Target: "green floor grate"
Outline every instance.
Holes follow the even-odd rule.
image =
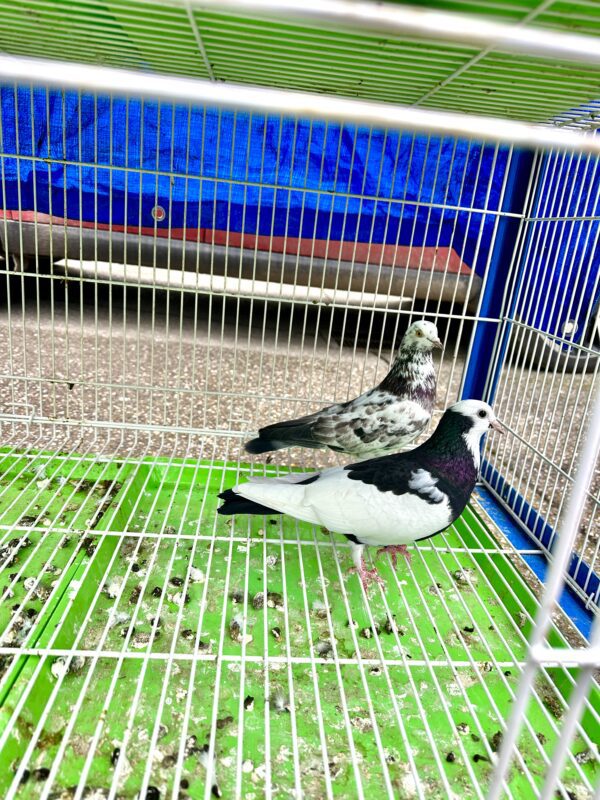
[[[227,797],[259,798],[270,784],[273,797],[372,797],[377,790],[400,797],[482,797],[519,675],[536,598],[471,508],[450,532],[415,550],[411,568],[399,564],[396,578],[386,560],[378,563],[388,587],[385,595],[372,589],[367,606],[356,576],[347,576],[351,557],[343,539],[286,519],[229,519],[216,517],[216,493],[236,480],[239,465],[162,459],[112,460],[6,451],[0,458],[1,657],[0,672],[0,793],[21,798],[202,797],[216,755],[208,789]],[[508,786],[514,798],[531,797],[531,787],[540,785],[553,751],[575,672],[547,668],[538,682]],[[592,745],[600,739],[598,693],[594,693],[562,778],[564,787],[578,798],[589,796],[596,779]],[[564,640],[553,630],[551,642],[559,647]]]

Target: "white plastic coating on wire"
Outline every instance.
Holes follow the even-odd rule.
[[[600,392],[596,398],[590,424],[590,432],[582,453],[578,473],[569,501],[569,505],[562,524],[540,605],[536,614],[535,623],[529,645],[527,664],[522,674],[518,691],[502,742],[497,764],[489,791],[488,800],[498,800],[506,786],[506,777],[531,696],[532,686],[538,667],[535,650],[543,645],[551,620],[551,616],[564,583],[564,579],[581,519],[587,491],[595,471],[600,451]],[[578,679],[586,681],[586,669]],[[577,664],[577,651],[573,650],[573,660]],[[544,791],[547,798],[547,792],[554,786],[545,786]],[[594,633],[594,645],[598,636],[597,629]],[[574,722],[569,721],[569,733]],[[580,700],[577,701],[577,711],[580,707]],[[565,749],[569,742],[563,742]]]
[[[546,371],[544,377],[541,389],[538,394],[538,410],[541,403],[542,398],[546,397],[545,406],[541,414],[542,419],[549,417],[554,420],[556,412],[560,397],[560,391],[555,393],[554,409],[551,414],[548,414],[551,395],[558,372],[558,364],[552,372]],[[567,248],[572,244],[573,228],[562,225],[562,233],[557,241],[552,242],[553,245],[557,245],[560,249]],[[542,311],[544,314],[549,313],[552,315],[555,309],[559,293],[546,293],[546,297]],[[558,445],[561,440],[566,443],[568,439],[561,436],[562,422],[555,440],[555,444],[551,460],[554,460]],[[540,447],[542,431],[542,426],[540,426],[536,437],[533,438],[532,443],[534,447]],[[580,279],[581,273],[584,268],[583,262],[580,260],[577,266],[577,273],[576,280]],[[558,276],[559,280],[568,269],[568,265],[562,264]],[[579,187],[577,201],[579,201],[585,184],[581,179]],[[566,360],[562,370],[561,389],[566,370]],[[549,391],[546,385],[548,375],[551,375],[552,379]],[[529,408],[532,409],[534,393],[530,393]],[[520,493],[526,496],[532,473],[530,470],[528,484],[526,490]],[[536,377],[539,376],[541,369],[539,363],[535,371]],[[589,277],[589,272],[592,268],[592,264],[589,263],[585,265]],[[543,293],[540,286],[535,294],[541,297]],[[577,226],[578,234],[579,238],[583,230],[581,226]],[[572,387],[575,377],[573,372],[570,382]],[[570,194],[575,195],[575,183]],[[520,480],[522,480],[524,471],[522,468]],[[565,230],[569,230],[568,236],[565,236]],[[595,161],[596,168],[599,161]],[[517,487],[520,490],[520,481]],[[588,233],[592,229],[588,227]],[[572,300],[568,305],[572,305]],[[556,231],[554,235],[556,238]],[[562,418],[564,421],[564,414]]]
[[[139,657],[143,658],[147,657],[147,654],[133,654],[127,653],[127,657]],[[79,648],[76,643],[75,648],[74,647],[75,652],[80,652]],[[191,490],[188,495],[188,500],[188,504],[192,496]],[[99,649],[98,655],[102,654],[103,655],[104,655],[103,651]],[[174,540],[178,538],[178,535],[172,537]],[[110,572],[110,568],[106,570],[108,575]],[[86,695],[84,691],[81,698],[83,701],[83,696]],[[159,534],[156,541],[157,541],[161,538]],[[108,653],[105,654],[108,656],[112,656],[112,654]],[[100,591],[102,583],[101,583],[99,587],[98,591]],[[87,627],[86,626],[86,623],[84,622],[83,628]],[[90,463],[94,463],[92,459],[90,459]],[[425,596],[421,599],[425,602]],[[455,663],[457,662],[452,662],[448,661],[448,663]],[[147,584],[144,587],[144,591],[145,591]],[[75,721],[76,716],[72,717]],[[167,658],[168,660],[169,656],[167,653]],[[409,666],[413,666],[410,664],[406,665]],[[110,563],[114,563],[114,560]],[[48,651],[49,650],[44,651],[47,653]],[[98,534],[101,535],[105,535],[103,534]],[[88,614],[88,618],[89,620],[89,616]]]
[[[87,696],[87,689],[93,677],[94,670],[98,662],[96,655],[86,675],[86,680],[82,688],[65,733],[51,769],[51,774],[42,794],[42,799],[48,797],[52,783],[51,778],[57,773],[71,734],[75,727],[81,705]],[[108,695],[105,701],[105,707],[108,707],[112,693],[112,689],[116,685],[115,681],[118,677],[122,661],[119,661],[116,665]],[[90,759],[95,754],[95,746],[102,728],[102,721],[100,721],[96,729],[96,733],[87,755],[87,762],[91,763]],[[111,793],[118,784],[119,775],[125,755],[115,763],[115,771],[112,782]],[[85,789],[86,767],[82,772],[75,796],[81,797]],[[89,609],[87,619],[91,617],[92,610],[98,596],[103,587],[102,582],[98,588],[94,602]],[[122,581],[116,603],[125,592],[126,580]],[[108,634],[111,616],[109,615],[108,620],[103,632],[101,642]],[[120,553],[120,548],[116,548],[110,562],[110,566],[117,561],[117,557]],[[133,622],[138,614],[139,606],[139,601],[133,615],[130,631],[133,630]],[[139,686],[143,678],[148,660],[144,659]],[[126,730],[122,747],[123,755],[126,751],[127,734]],[[158,550],[160,539],[157,539],[155,549],[151,558],[151,563]],[[149,567],[144,584],[145,587],[153,571]],[[152,642],[156,629],[156,625],[154,625],[148,649],[152,646]],[[138,552],[144,540],[141,536],[134,554]],[[177,544],[175,540],[173,547],[171,563],[175,553]],[[82,625],[79,636],[84,632],[86,626]],[[162,598],[156,616],[158,620]],[[131,567],[133,560],[129,563],[128,573]],[[131,709],[136,709],[135,701]],[[157,724],[161,716],[157,715]],[[158,497],[158,492],[154,502],[155,504]],[[129,633],[126,640],[132,635]],[[109,568],[105,571],[109,574]],[[167,512],[165,519],[169,516]],[[167,574],[170,574],[170,567]]]
[[[27,749],[15,773],[12,788],[18,787],[29,757],[35,746],[39,736],[53,707],[53,698],[58,693],[66,672],[57,679],[57,683],[47,704],[44,709],[36,729],[32,733],[31,739]],[[29,693],[35,685],[36,680],[45,664],[46,658],[42,656],[32,674],[27,687],[19,701],[15,706],[11,717],[3,734],[0,738],[0,747],[3,747],[28,697]],[[48,644],[50,648],[60,631],[60,626],[57,626],[50,639]],[[80,630],[74,643],[74,648],[85,629],[85,623]],[[93,562],[91,558],[82,576],[83,581]],[[69,600],[65,614],[67,613],[74,600],[74,597]],[[102,590],[103,583],[99,583],[97,594]],[[87,612],[88,618],[92,611],[94,603]],[[115,548],[114,558],[118,553],[120,548]],[[125,586],[124,580],[120,591],[123,591]],[[60,540],[57,540],[57,549],[60,545]],[[50,780],[48,786],[53,785]],[[72,716],[75,721],[76,716]]]
[[[514,379],[519,375],[517,368],[513,370],[513,380],[509,383],[510,391],[517,391],[522,399],[515,403],[511,402],[511,395],[504,401],[502,395],[504,390],[502,388],[497,399],[497,404],[505,405],[511,408],[511,413],[513,418],[520,413],[526,398],[529,400],[529,408],[531,409],[533,402],[535,396],[541,402],[541,398],[545,398],[547,404],[552,393],[548,393],[547,388],[543,385],[541,389],[534,392],[528,390],[528,385],[533,369],[530,364],[525,387],[522,382]],[[545,310],[545,304],[540,307],[539,303],[546,303],[550,301],[546,300],[537,299],[535,311],[532,312],[531,306],[523,313],[526,318],[533,313],[536,317],[541,313],[542,309]],[[538,342],[540,335],[530,326],[525,326],[528,331],[528,346],[523,352],[523,356],[527,356],[532,338],[535,335],[534,341]],[[530,298],[529,303],[531,304],[533,297],[541,298],[544,294],[549,295],[539,290],[534,292],[526,283],[523,291],[526,292],[525,296]],[[570,440],[568,435],[566,436],[560,436],[556,437],[557,441],[562,441],[566,443]],[[544,374],[544,385],[547,375],[551,373],[553,382],[558,370],[550,373],[547,370]],[[580,388],[576,396],[575,408],[577,405],[581,394],[582,384],[580,384]],[[581,276],[583,265],[579,263],[578,267],[577,278]],[[521,349],[524,339],[523,335],[518,338],[519,345]],[[535,371],[536,376],[540,376],[541,368],[539,364]],[[563,367],[562,372],[561,387],[564,382],[565,369]],[[515,443],[511,446],[511,455],[509,455],[509,463],[512,458],[512,452]],[[540,250],[546,246],[542,243],[536,250]],[[514,360],[513,355],[509,355],[508,362]],[[522,357],[520,348],[517,354],[517,358]],[[556,392],[556,400],[560,396],[560,392]],[[548,462],[552,465],[555,459],[553,458]],[[574,376],[571,379],[571,385],[573,384]],[[512,347],[514,348],[515,339],[514,338]],[[539,434],[536,442],[540,441]],[[551,202],[551,198],[548,198],[547,202]],[[512,422],[508,419],[509,426]],[[515,323],[520,326],[522,323]],[[562,421],[560,426],[562,429]],[[506,446],[502,449],[506,450]],[[509,347],[509,354],[511,352]]]
[[[384,35],[409,34],[455,42],[498,48],[528,55],[534,53],[552,58],[564,58],[600,65],[600,47],[595,37],[491,21],[481,16],[472,16],[388,3],[358,2],[354,0],[310,0],[301,3],[296,0],[185,0],[200,8],[216,7],[221,11],[228,8],[246,11],[268,12],[308,20],[340,25],[344,28],[353,27],[361,31],[368,31]]]
[[[228,591],[231,582],[232,554],[235,546],[246,546],[242,637],[246,636],[249,550],[252,540],[250,532],[246,536],[237,536],[232,527],[230,536],[216,535],[216,521],[207,514],[207,495],[192,495],[197,476],[206,476],[206,485],[209,486],[213,467],[204,468],[198,459],[193,468],[175,460],[182,456],[185,460],[204,456],[211,461],[218,449],[219,456],[238,464],[222,470],[223,489],[226,478],[232,477],[236,469],[240,474],[240,433],[231,418],[236,402],[251,392],[260,392],[263,377],[273,390],[260,396],[284,403],[294,399],[305,406],[308,402],[306,398],[289,398],[278,392],[275,382],[276,362],[269,359],[265,346],[267,342],[267,312],[265,307],[262,319],[259,379],[250,374],[250,339],[256,322],[258,303],[251,305],[249,320],[244,319],[239,295],[235,299],[229,297],[220,300],[211,294],[209,297],[208,348],[216,365],[219,384],[235,363],[240,370],[238,392],[210,391],[208,357],[203,387],[185,390],[180,385],[183,381],[182,344],[184,335],[183,303],[180,303],[179,319],[175,322],[171,304],[177,302],[172,283],[166,294],[164,323],[164,359],[161,359],[162,320],[159,313],[157,281],[152,286],[149,331],[143,330],[141,291],[125,283],[122,311],[123,341],[123,376],[116,374],[118,340],[115,332],[119,319],[112,291],[108,310],[108,345],[103,349],[103,343],[101,299],[98,290],[101,282],[80,276],[67,282],[67,289],[92,283],[94,291],[93,329],[94,328],[93,380],[83,380],[82,390],[88,386],[94,390],[93,415],[82,406],[80,412],[67,394],[66,407],[77,419],[59,421],[60,395],[53,383],[50,406],[42,405],[44,378],[30,374],[38,369],[41,377],[42,349],[27,350],[31,325],[40,337],[44,329],[40,309],[39,287],[43,278],[37,263],[37,227],[35,234],[36,265],[35,274],[36,296],[35,321],[30,323],[23,312],[23,320],[18,320],[22,335],[22,364],[11,345],[10,378],[15,378],[21,369],[25,367],[24,392],[27,400],[40,399],[32,404],[36,407],[35,424],[38,430],[37,438],[26,438],[27,450],[20,453],[21,440],[18,426],[22,423],[23,414],[6,414],[6,418],[13,421],[14,433],[8,453],[1,455],[0,464],[16,453],[24,459],[24,466],[0,489],[0,497],[8,497],[24,473],[48,463],[66,463],[69,458],[74,460],[65,476],[69,480],[85,467],[84,478],[76,478],[82,482],[92,472],[97,454],[107,459],[99,477],[94,478],[90,494],[107,473],[111,457],[116,454],[126,454],[130,459],[127,464],[146,463],[150,468],[133,509],[128,512],[128,519],[112,531],[94,530],[85,533],[104,541],[105,537],[135,537],[137,554],[145,542],[154,548],[150,557],[150,567],[155,563],[161,543],[169,542],[170,558],[164,577],[164,587],[156,617],[158,618],[179,542],[190,542],[192,548],[183,590],[189,585],[190,567],[200,542],[210,542],[206,565],[206,579],[200,603],[195,652],[192,655],[177,652],[177,634],[183,618],[183,603],[177,613],[174,634],[166,654],[152,652],[157,624],[154,625],[150,642],[144,652],[130,652],[131,627],[120,651],[104,648],[109,629],[107,623],[100,636],[100,641],[90,650],[84,647],[90,621],[104,583],[114,567],[120,568],[119,558],[122,554],[123,541],[115,549],[71,649],[64,651],[54,646],[59,630],[53,634],[48,645],[42,649],[31,646],[27,639],[18,654],[32,653],[40,657],[36,670],[24,690],[24,696],[13,711],[7,731],[14,727],[35,685],[35,679],[49,659],[64,653],[70,659],[76,653],[85,653],[92,660],[87,664],[83,688],[74,700],[73,713],[62,735],[48,780],[42,789],[42,798],[50,797],[70,742],[72,741],[79,713],[93,690],[93,678],[100,659],[110,659],[114,672],[103,708],[107,711],[116,693],[123,666],[128,659],[142,660],[140,676],[132,690],[132,703],[127,712],[127,729],[120,757],[116,763],[109,796],[116,797],[125,771],[127,743],[133,736],[135,720],[143,698],[144,676],[155,664],[163,678],[149,745],[149,751],[143,769],[141,793],[145,793],[152,775],[152,750],[158,740],[161,714],[167,702],[170,676],[172,675],[176,663],[191,663],[189,683],[175,768],[175,779],[172,797],[175,799],[183,768],[185,744],[192,722],[193,693],[196,691],[195,676],[198,665],[207,659],[216,662],[216,681],[212,713],[210,718],[208,765],[216,753],[216,722],[224,671],[229,663],[239,665],[239,699],[240,726],[243,728],[243,691],[246,679],[246,667],[249,663],[261,665],[265,675],[264,683],[266,701],[263,721],[265,722],[265,768],[267,797],[272,790],[269,780],[272,766],[270,762],[270,712],[268,703],[271,688],[270,664],[284,665],[290,697],[290,722],[295,791],[298,795],[302,790],[300,744],[296,733],[296,709],[294,704],[294,665],[303,664],[310,666],[316,709],[320,703],[318,666],[323,662],[316,658],[312,646],[309,598],[304,580],[303,553],[316,556],[334,654],[334,662],[348,747],[353,757],[353,772],[358,796],[364,797],[363,777],[360,774],[341,665],[350,664],[360,675],[377,749],[377,753],[387,796],[393,796],[391,777],[382,742],[380,725],[370,691],[367,669],[374,665],[373,659],[362,657],[360,643],[352,628],[356,659],[341,659],[336,649],[333,622],[329,613],[331,589],[328,590],[322,567],[321,552],[325,553],[327,558],[335,558],[342,599],[350,620],[351,610],[356,605],[355,588],[360,591],[357,578],[346,583],[341,573],[339,556],[343,555],[346,562],[348,550],[342,544],[314,541],[300,541],[266,536],[259,540],[263,553],[264,593],[268,591],[267,547],[278,546],[283,580],[286,628],[288,627],[288,606],[285,559],[288,553],[299,553],[305,617],[310,650],[305,656],[294,656],[287,641],[285,655],[276,658],[269,654],[269,631],[265,620],[265,652],[260,656],[247,657],[245,639],[242,640],[241,653],[233,657],[224,656],[227,617],[231,610],[227,607]],[[437,660],[430,659],[411,610],[407,605],[402,582],[396,578],[397,589],[425,658],[408,661],[400,646],[400,656],[396,660],[385,658],[379,635],[373,635],[398,732],[407,753],[409,769],[419,796],[425,797],[416,762],[409,747],[409,726],[404,722],[393,691],[390,667],[402,666],[406,669],[437,770],[446,791],[449,790],[449,780],[443,767],[443,755],[435,744],[435,735],[421,702],[412,672],[412,666],[426,666],[437,692],[446,718],[451,724],[450,706],[438,678],[436,668],[448,667],[457,678],[457,669],[468,667],[476,672],[480,690],[484,693],[491,708],[501,724],[501,714],[478,668],[478,665],[465,646],[465,659],[452,659],[444,642],[440,642],[443,658]],[[277,302],[275,316],[275,343],[282,354],[287,379],[292,357],[292,318],[294,312],[304,313],[300,359],[304,368],[309,371],[309,396],[312,402],[322,398],[325,392],[349,392],[353,384],[344,372],[345,363],[350,363],[350,370],[363,355],[358,345],[358,332],[352,337],[350,347],[341,346],[337,354],[331,352],[332,324],[320,321],[326,317],[317,309],[317,323],[314,331],[309,329],[308,304],[293,304],[287,336],[283,324],[283,302]],[[192,504],[200,503],[198,526],[193,534],[184,534],[180,529],[174,536],[166,531],[166,523],[177,492],[173,489],[161,529],[158,532],[147,530],[152,511],[156,509],[159,496],[168,490],[167,473],[176,472],[175,486],[178,491],[182,490],[185,470],[193,470],[193,476],[184,504],[183,520]],[[212,577],[213,554],[217,545],[227,544],[229,558],[223,588],[222,616],[216,654],[197,654],[206,600],[211,580],[222,589],[221,578]],[[73,334],[72,310],[66,302],[64,323],[55,312],[53,288],[56,280],[50,280],[51,288],[50,336],[53,378],[63,367],[68,379],[74,367],[69,358],[72,337],[77,336],[77,328]],[[58,679],[12,780],[12,791],[15,793],[45,726],[48,722],[64,684],[64,675]],[[587,688],[583,680],[576,683],[567,670],[563,669],[564,680],[574,686],[574,702],[576,709],[568,713],[560,728],[556,722],[548,718],[553,731],[562,732],[568,741],[574,730],[585,739],[585,732],[578,728],[580,706],[585,706]],[[86,780],[98,751],[98,746],[106,724],[104,718],[98,720],[75,793],[75,798],[84,798]],[[55,547],[50,562],[69,531],[58,520],[75,493],[74,487],[68,496],[61,497],[60,508],[53,523],[36,526],[55,537]],[[436,554],[436,570],[449,578],[449,568],[439,554],[445,551],[441,544],[448,541],[442,534],[439,547],[418,547],[418,556],[432,581],[435,575],[421,553],[432,552]],[[325,370],[320,378],[316,355],[320,355],[316,337],[323,336],[326,340],[325,364],[335,359],[335,378],[333,387],[326,386]],[[505,664],[496,658],[492,645],[485,641],[485,631],[476,622],[471,608],[461,600],[463,609],[478,631],[490,663],[499,672]],[[469,227],[483,222],[477,222],[478,216],[494,212],[497,223],[501,215],[488,209],[493,174],[489,176],[485,201],[481,207],[469,208]],[[483,578],[489,591],[501,603],[501,588],[519,605],[519,598],[497,569],[498,586]],[[326,793],[329,798],[333,794],[326,755],[326,738],[322,718],[318,720]],[[129,383],[125,373],[128,330],[132,331],[136,337],[133,343],[135,346],[136,369]],[[551,762],[541,746],[537,747],[544,764],[549,768],[548,781],[552,786],[543,790],[549,792],[558,780],[563,763]],[[128,530],[144,502],[144,495],[151,491],[154,494],[149,509],[143,512],[148,515],[141,531]],[[243,730],[240,733],[237,746],[235,777],[236,795],[242,790],[242,755],[244,746]],[[461,743],[458,743],[473,790],[478,797],[483,797],[483,790]],[[199,409],[197,399],[214,397],[216,401],[216,424],[211,429],[206,408]],[[171,266],[172,246],[171,215],[169,212],[166,271],[174,283],[178,278],[176,270]],[[19,567],[4,596],[25,572],[28,564],[35,562],[34,556],[40,552],[41,540]],[[145,367],[143,349],[147,341],[147,331],[150,335],[150,358],[148,358],[153,382],[150,386],[142,378]],[[462,687],[461,696],[475,720],[485,745],[487,747],[487,737],[468,695]],[[403,211],[411,202],[429,208],[426,230],[428,231],[433,207],[449,208],[450,205],[416,201],[398,201]],[[152,569],[148,569],[133,614],[132,625],[140,613]],[[466,548],[448,549],[455,554],[456,564],[460,568],[465,561],[459,561],[456,554],[469,558],[473,569],[478,570],[478,563]],[[141,186],[142,177],[147,174],[156,175],[155,199],[158,200],[159,159],[156,152],[156,170],[146,169],[147,165],[138,171]],[[0,525],[0,534],[5,544],[20,526],[18,524]],[[193,354],[197,346],[198,293],[194,293]],[[466,314],[466,303],[460,313],[454,309],[446,317],[462,324],[470,317]],[[564,748],[560,758],[568,758],[584,784],[587,780],[571,754]],[[409,570],[409,577],[428,614],[426,595]],[[396,323],[402,324],[415,313],[415,297],[409,309],[396,316]],[[151,467],[161,465],[161,478],[158,487],[150,485]],[[510,666],[523,667],[518,655],[506,641],[502,641],[511,657]],[[175,176],[173,122],[171,123],[171,164],[166,172]],[[112,198],[113,156],[111,151],[109,167],[95,166],[97,181],[98,171],[108,169],[110,175],[110,193]],[[533,788],[535,784],[520,752],[517,753],[519,764]],[[152,270],[158,270],[157,234],[154,234]],[[230,233],[231,194],[233,182],[228,180],[228,223],[226,233]],[[373,631],[375,626],[370,602],[361,594]],[[84,358],[85,358],[83,335],[79,344],[80,371],[84,374]],[[104,523],[110,525],[116,519],[118,506],[108,511]],[[46,509],[56,502],[57,495],[36,511],[43,520]],[[346,197],[344,228],[351,196],[349,185],[347,192],[340,192],[339,196]],[[476,594],[473,601],[482,607],[478,609],[492,621],[488,610]],[[218,780],[218,775],[207,775],[204,793],[207,798],[211,790],[211,777]],[[167,407],[170,392],[175,399],[175,412],[172,418]],[[228,271],[236,271],[233,249],[229,250]],[[127,391],[134,390],[135,402],[129,409],[126,402]],[[361,210],[366,199],[364,173],[362,191],[358,193]],[[33,492],[26,508],[19,510],[25,513],[36,505],[35,492]],[[273,210],[270,225],[269,253],[273,252]],[[126,297],[134,299],[135,311],[128,316]],[[83,327],[84,307],[80,293],[79,324]],[[113,607],[117,608],[127,582],[124,580]],[[110,272],[107,287],[110,291],[118,287]],[[370,309],[366,302],[359,305],[358,318]],[[477,553],[493,563],[492,555],[483,548]],[[507,550],[493,550],[497,558],[507,558]],[[107,378],[102,379],[104,364],[100,362],[105,357],[108,366]],[[382,602],[391,616],[387,595],[382,593]],[[261,179],[264,178],[265,146],[262,151]],[[95,560],[93,555],[83,574],[84,580]],[[80,247],[83,239],[83,219],[80,211]],[[149,393],[149,411],[143,405],[144,393]],[[288,195],[288,219],[286,223],[286,243],[289,225],[290,190]],[[191,371],[193,376],[197,374],[196,359],[192,359]],[[233,347],[228,347],[226,335],[233,333]],[[52,597],[43,604],[42,613],[51,607]],[[256,277],[257,246],[252,273],[252,280]],[[513,446],[528,445],[516,437],[513,438]],[[366,364],[360,377],[361,385],[367,378]],[[581,386],[577,394],[577,404],[583,403]],[[32,597],[33,590],[28,590],[22,605]],[[314,334],[314,346],[303,346]],[[187,179],[189,170],[189,151],[184,176]],[[125,578],[131,573],[131,561],[125,569]],[[539,703],[539,698],[533,685],[530,691]],[[244,197],[246,198],[250,181],[245,182]],[[345,325],[348,318],[348,308],[343,309]],[[226,320],[226,311],[234,309],[234,314]],[[63,110],[63,137],[67,123]],[[202,425],[197,424],[196,415],[203,416]],[[579,274],[588,266],[576,265]],[[64,346],[59,329],[64,325]],[[115,390],[122,392],[122,407]],[[378,345],[379,353],[383,348],[383,335]],[[107,397],[108,411],[103,407],[103,398]],[[305,200],[309,192],[298,189]],[[179,409],[188,405],[181,419]],[[175,341],[170,338],[172,328],[176,332]],[[174,375],[174,387],[169,385],[170,376]],[[352,153],[352,164],[356,156],[356,144]],[[457,354],[454,355],[452,371],[457,363]],[[525,724],[532,735],[531,725],[527,719]],[[431,281],[426,296],[431,299]],[[18,398],[12,382],[12,397]],[[173,183],[170,191],[169,203],[172,203]],[[10,633],[13,623],[11,621],[5,631]],[[280,165],[278,164],[275,185],[277,185]],[[94,230],[96,249],[98,226]],[[159,105],[158,123],[161,124],[161,110]],[[451,614],[451,609],[443,601],[446,611]],[[527,331],[530,339],[535,335],[534,331]],[[558,378],[556,369],[550,380]],[[354,269],[356,259],[352,258],[351,269]],[[140,145],[140,156],[144,152],[143,143]],[[113,479],[113,484],[119,481],[119,474]],[[68,564],[74,563],[75,551]],[[190,385],[196,387],[197,383],[193,378]],[[81,175],[81,158],[77,166]],[[30,360],[29,353],[34,352],[34,360]],[[589,405],[591,401],[591,395],[584,402]],[[137,421],[131,422],[130,411]],[[339,170],[340,159],[337,160],[336,172]],[[502,681],[511,694],[507,681]],[[260,192],[267,184],[260,183]],[[96,130],[96,146],[98,145],[98,131]],[[434,170],[439,170],[439,158]],[[447,264],[442,279],[446,279]],[[371,328],[369,331],[368,344],[371,340]],[[530,367],[528,381],[533,374]],[[96,224],[98,220],[98,209],[96,208]],[[6,281],[9,281],[8,269],[6,272]],[[21,286],[24,287],[24,278],[21,277]],[[12,305],[9,305],[9,323]],[[43,448],[44,454],[35,451]],[[577,660],[577,650],[572,657]],[[530,665],[525,665],[525,675]],[[9,336],[13,326],[9,324]],[[160,380],[164,371],[164,383]],[[11,501],[10,509],[17,501]],[[3,514],[9,509],[3,506]],[[113,224],[111,211],[110,228]],[[446,397],[450,396],[450,388],[447,391]],[[10,648],[1,648],[2,653]],[[399,646],[398,635],[394,634]],[[348,355],[348,362],[342,359]],[[188,142],[189,142],[189,122],[188,122]]]
[[[545,148],[561,148],[581,152],[600,154],[600,138],[574,131],[497,118],[421,109],[391,104],[346,99],[332,96],[205,81],[80,64],[74,65],[55,61],[0,55],[0,80],[75,90],[88,90],[94,93],[147,98],[178,103],[222,107],[267,113],[271,112],[308,118],[327,119],[344,123],[351,121],[356,124],[457,136],[463,138]]]
[[[598,230],[591,241],[592,225],[573,224],[573,218],[565,216],[556,219],[562,224],[551,230],[548,225],[541,239],[537,222],[549,218],[545,211],[555,205],[559,197],[563,208],[580,207],[582,202],[594,209],[599,194],[583,195],[585,184],[594,185],[599,163],[597,159],[586,161],[582,172],[580,164],[557,154],[547,158],[540,186],[555,184],[553,193],[547,192],[545,206],[538,208],[527,224],[532,228],[528,255],[523,261],[526,272],[534,276],[533,284],[523,281],[516,299],[516,315],[511,320],[514,331],[505,363],[530,360],[528,368],[514,366],[501,381],[496,406],[510,428],[524,415],[545,421],[552,426],[553,436],[548,442],[542,440],[544,427],[540,424],[536,435],[524,438],[520,435],[512,437],[512,443],[503,443],[492,461],[502,475],[513,472],[512,464],[521,463],[521,467],[510,482],[536,511],[530,511],[527,522],[531,527],[542,516],[553,526],[562,511],[565,495],[562,489],[566,481],[572,482],[572,466],[585,431],[585,421],[589,419],[589,405],[598,376],[598,362],[589,373],[589,359],[594,350],[561,337],[552,337],[557,348],[570,344],[577,361],[588,367],[588,380],[567,369],[567,359],[562,365],[557,361],[553,367],[543,365],[539,356],[537,365],[532,364],[544,341],[542,333],[518,320],[556,314],[559,301],[567,309],[560,314],[580,320],[581,328],[586,329],[593,308],[582,309],[583,293],[543,292],[540,274],[532,269],[550,244],[559,252],[592,252],[598,241]],[[555,280],[567,279],[570,285],[580,285],[587,280],[589,296],[595,296],[600,280],[598,274],[590,284],[593,261],[572,260],[561,265]],[[576,578],[587,552],[593,521],[577,547],[579,557],[574,576]],[[580,181],[557,181],[556,177],[565,165],[579,167]],[[528,451],[547,466],[542,469],[531,469],[531,457],[521,458]],[[592,521],[597,511],[600,499],[591,495],[589,501]],[[590,572],[583,588],[574,584],[575,589],[585,595],[592,573]],[[593,552],[589,562],[593,570],[596,563],[597,552]],[[565,413],[566,407],[578,413]]]
[[[471,67],[480,62],[491,53],[496,45],[495,41],[484,45],[483,49],[461,66],[451,75],[439,82],[439,84],[426,92],[414,105],[421,105],[440,90],[449,85],[461,75],[468,71]],[[521,27],[533,20],[553,4],[554,0],[543,0],[539,5],[524,16],[516,25],[510,27]],[[477,26],[480,31],[481,29]]]
[[[550,800],[555,797],[556,787],[578,723],[591,687],[593,682],[593,674],[600,664],[600,617],[596,616],[590,640],[589,651],[596,650],[593,662],[582,666],[576,685],[569,698],[569,706],[563,721],[561,732],[561,741],[554,754],[540,796],[540,800]],[[579,652],[575,658],[579,661],[581,657]]]

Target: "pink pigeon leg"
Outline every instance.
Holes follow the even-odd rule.
[[[377,554],[378,556],[383,553],[389,553],[392,561],[393,568],[395,569],[397,565],[397,553],[402,554],[406,559],[409,565],[411,564],[412,557],[406,545],[402,544],[403,545],[390,545],[378,549]]]
[[[364,549],[364,545],[353,545],[352,550],[353,559],[355,566],[348,572],[358,574],[366,592],[371,583],[377,583],[382,586],[385,586],[385,583],[375,568],[369,570],[365,563],[363,553]]]

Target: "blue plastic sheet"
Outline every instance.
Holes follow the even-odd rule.
[[[478,252],[478,272],[486,266],[495,220],[493,213],[469,213],[469,208],[497,210],[507,157],[505,150],[466,142],[338,125],[161,104],[7,87],[2,89],[2,144],[6,207],[119,226],[154,227],[152,210],[158,203],[168,212],[158,227],[193,230],[203,228],[268,235],[421,246],[452,246],[471,267]],[[22,157],[19,161],[9,156],[18,152]]]

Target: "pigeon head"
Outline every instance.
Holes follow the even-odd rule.
[[[415,350],[425,352],[429,352],[434,348],[442,348],[442,343],[439,338],[437,329],[434,323],[424,320],[416,322],[409,326],[403,338],[400,346],[400,350]]]
[[[477,400],[464,400],[454,404],[448,408],[444,416],[453,421],[454,425],[460,429],[463,437],[477,464],[479,464],[479,450],[482,437],[491,428],[503,433],[504,429],[497,419],[492,409],[487,403]]]
[[[431,412],[435,401],[436,385],[436,377],[431,350],[435,347],[442,347],[435,324],[422,320],[410,325],[403,337],[399,348],[389,373],[380,384],[379,389],[400,395],[409,396],[413,400],[419,402]]]
[[[448,411],[452,413],[460,414],[468,420],[465,424],[465,432],[472,432],[480,438],[490,427],[500,432],[505,431],[496,418],[492,409],[487,403],[477,400],[464,400],[456,403],[449,407]]]

